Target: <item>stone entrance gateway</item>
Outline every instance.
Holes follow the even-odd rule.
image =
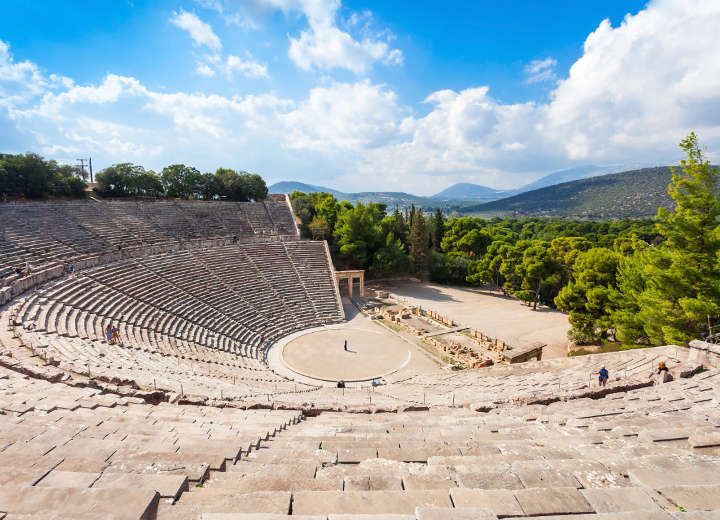
[[[360,294],[361,298],[365,296],[364,270],[346,270],[344,271],[336,271],[336,278],[338,285],[338,289],[340,286],[340,282],[347,279],[348,285],[348,294],[351,299],[353,295],[353,287],[355,279],[359,280]]]

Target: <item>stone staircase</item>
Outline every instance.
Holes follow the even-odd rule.
[[[6,369],[0,369],[0,465],[4,470],[0,476],[0,517],[17,518],[155,519],[160,501],[174,501],[188,490],[204,482],[210,472],[220,472],[267,440],[302,420],[302,414],[296,411],[243,410],[228,408],[145,404],[142,399],[122,397],[102,393],[99,389],[75,387],[28,378]]]
[[[371,519],[540,518],[635,519],[716,518],[720,511],[720,429],[719,393],[720,375],[714,371],[680,383],[636,391],[603,399],[506,408],[483,415],[466,410],[437,408],[428,411],[370,415],[364,414],[326,413],[311,418],[265,442],[220,473],[211,472],[208,482],[183,494],[175,504],[162,503],[157,518],[178,520],[206,518],[274,518]]]
[[[712,369],[670,383],[610,394],[603,397],[560,400],[547,404],[502,405],[484,414],[465,408],[433,407],[427,410],[374,413],[301,412],[296,410],[243,410],[225,407],[162,404],[149,406],[141,398],[125,397],[88,386],[52,383],[0,368],[0,467],[0,510],[12,518],[276,519],[290,517],[352,520],[506,518],[645,519],[718,518],[720,501],[720,370]]]

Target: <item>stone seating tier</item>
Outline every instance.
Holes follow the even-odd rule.
[[[715,519],[720,511],[720,434],[720,371],[715,369],[659,386],[643,388],[596,399],[559,401],[548,405],[507,405],[485,414],[461,408],[436,407],[426,411],[377,414],[327,412],[305,416],[299,411],[234,409],[203,406],[151,405],[91,388],[48,383],[0,367],[0,461],[6,470],[0,477],[0,510],[15,518],[273,519],[300,518],[384,520],[485,519],[510,518],[629,520]]]
[[[333,277],[323,243],[296,240],[288,250],[284,242],[266,242],[230,244],[200,251],[184,250],[138,258],[87,269],[49,284],[18,300],[11,313],[13,322],[22,332],[23,343],[73,373],[131,380],[142,386],[175,391],[184,380],[186,392],[207,396],[239,397],[296,390],[296,385],[274,375],[263,362],[266,349],[279,338],[299,330],[341,321],[343,317],[335,298]],[[104,333],[108,325],[118,328],[122,346],[108,344]],[[231,368],[218,371],[215,363]]]
[[[74,261],[133,246],[218,237],[235,237],[239,240],[247,240],[259,237],[281,237],[285,240],[298,238],[292,211],[286,199],[271,196],[267,202],[181,201],[101,201],[97,200],[25,202],[0,203],[0,287],[10,284],[17,279],[15,269],[24,269],[29,265],[33,270]]]

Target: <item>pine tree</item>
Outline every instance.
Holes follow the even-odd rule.
[[[688,156],[681,163],[681,172],[674,170],[668,191],[676,206],[671,212],[661,208],[658,212],[656,227],[665,242],[648,256],[648,261],[644,269],[645,279],[644,289],[639,296],[639,318],[650,342],[654,344],[685,343],[707,331],[708,324],[717,322],[720,317],[720,265],[718,261],[720,250],[720,201],[718,197],[719,172],[704,158],[695,134],[691,133],[679,146]]]
[[[610,249],[604,248],[593,248],[587,251],[582,252],[576,257],[571,270],[571,279],[568,284],[563,287],[554,301],[558,308],[569,313],[569,320],[572,326],[569,336],[580,343],[593,342],[606,337],[611,327],[610,314],[613,309],[612,298],[617,289],[616,281],[619,255]]]

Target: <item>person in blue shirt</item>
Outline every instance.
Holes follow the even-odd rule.
[[[605,366],[603,365],[598,372],[599,380],[599,385],[603,387],[607,385],[606,384],[609,378],[609,373]]]

